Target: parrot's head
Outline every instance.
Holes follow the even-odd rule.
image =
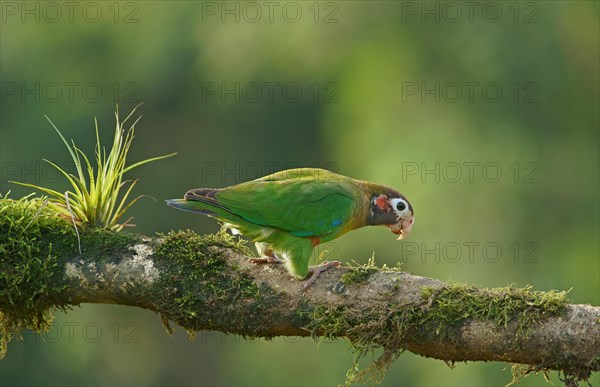
[[[374,225],[386,225],[394,234],[398,235],[398,240],[404,239],[410,232],[414,223],[414,210],[411,204],[402,194],[392,189],[387,189],[382,193],[373,193],[371,200],[371,205],[368,223]]]

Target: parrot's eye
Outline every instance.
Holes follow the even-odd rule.
[[[398,201],[398,203],[396,205],[396,209],[401,212],[405,210],[407,208],[407,204],[403,201]]]

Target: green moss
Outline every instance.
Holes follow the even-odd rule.
[[[78,256],[81,248],[82,267],[109,262],[117,262],[132,253],[128,250],[142,239],[138,236],[93,228],[79,229],[80,241],[69,219],[63,218],[41,198],[15,200],[0,198],[0,352],[0,357],[5,354],[8,341],[26,329],[42,332],[50,327],[52,320],[51,309],[70,309],[68,290],[70,284],[65,276],[64,258]],[[242,240],[233,237],[222,231],[217,234],[201,236],[189,231],[171,232],[155,245],[155,265],[167,267],[172,276],[158,279],[153,288],[159,305],[147,305],[161,313],[164,322],[174,321],[192,332],[200,328],[229,326],[232,332],[261,332],[265,316],[279,318],[271,313],[272,307],[281,300],[282,295],[263,284],[256,284],[252,278],[227,262],[218,248],[223,247],[246,255],[250,253]],[[239,318],[241,308],[249,314],[246,318]],[[257,322],[251,326],[239,326],[243,322]],[[197,313],[210,307],[211,313]],[[135,284],[130,285],[129,292],[135,292]],[[240,301],[247,307],[238,308]]]
[[[26,329],[41,333],[51,327],[52,319],[51,309],[67,310],[73,305],[64,294],[69,285],[64,276],[65,270],[64,257],[78,255],[80,246],[86,261],[103,259],[118,259],[132,243],[140,239],[134,235],[89,228],[80,229],[80,243],[71,222],[60,216],[44,198],[34,198],[26,197],[16,201],[5,197],[0,199],[0,359],[5,355],[8,342]]]
[[[135,234],[119,232],[112,232],[105,229],[97,228],[86,228],[80,233],[82,252],[84,252],[87,257],[91,256],[95,257],[108,256],[117,257],[128,252],[132,245],[141,241],[141,237]]]
[[[169,321],[173,321],[192,332],[201,328],[206,329],[227,326],[232,333],[249,332],[260,332],[264,325],[260,323],[272,311],[272,307],[281,300],[281,295],[265,285],[257,285],[252,278],[231,265],[215,247],[225,247],[244,254],[249,254],[244,242],[229,235],[222,230],[219,234],[201,236],[191,231],[176,231],[162,236],[163,241],[155,247],[155,264],[169,266],[165,268],[172,274],[171,278],[161,278],[156,285],[156,295],[161,301],[157,308],[169,332]],[[251,314],[242,319],[239,314],[241,309],[236,306],[241,302],[248,305],[244,310]],[[253,320],[257,323],[252,326],[240,326],[243,322],[252,324]],[[196,311],[211,310],[205,314]]]
[[[345,267],[349,270],[341,276],[340,281],[347,285],[362,283],[368,281],[371,276],[375,273],[379,271],[388,271],[401,272],[400,263],[395,267],[390,268],[384,264],[383,267],[380,268],[375,265],[375,259],[373,254],[366,264],[360,264],[353,260],[351,265]]]
[[[374,257],[371,257],[366,264],[357,264],[355,261],[353,265],[347,267],[348,271],[342,275],[340,279],[344,284],[348,285],[358,283],[366,282],[372,275],[380,269],[375,266]]]
[[[531,366],[530,372],[532,371],[536,373],[542,372],[547,373],[549,369],[553,369],[562,368],[558,373],[559,381],[560,379],[566,386],[574,386],[578,385],[580,381],[585,381],[589,383],[588,379],[589,379],[593,371],[597,370],[600,364],[600,356],[596,356],[592,361],[587,364],[581,364],[581,361],[572,352],[563,352],[560,357],[538,364]]]
[[[535,365],[513,364],[511,368],[512,379],[505,387],[520,385],[521,380],[532,373],[536,375],[542,374],[548,385],[552,385],[549,374],[551,369],[559,368],[558,363],[563,370],[558,371],[558,379],[567,386],[578,386],[580,381],[588,382],[593,370],[597,370],[598,364],[600,357],[596,357],[591,363],[586,366],[582,364],[572,353],[564,353],[560,359],[554,359],[554,363],[550,362]]]
[[[532,291],[531,287],[521,288],[508,287],[482,290],[467,285],[456,283],[451,283],[438,290],[423,288],[422,297],[429,307],[428,312],[421,323],[433,323],[436,327],[436,332],[442,332],[446,329],[462,325],[467,319],[476,318],[481,320],[494,321],[498,327],[506,327],[510,321],[516,320],[518,324],[518,335],[527,334],[529,329],[542,319],[559,314],[568,303],[566,292],[548,291],[549,292]]]
[[[535,367],[530,365],[520,364],[511,364],[511,370],[512,380],[504,387],[508,387],[516,385],[520,385],[522,379],[528,376],[531,372],[535,372]],[[547,382],[551,385],[548,375],[548,371],[544,372],[544,376]]]
[[[45,331],[51,326],[52,316],[49,312],[50,308],[63,308],[67,307],[58,301],[58,296],[67,286],[62,279],[63,266],[56,254],[57,246],[47,242],[48,238],[59,240],[69,239],[71,232],[66,221],[56,215],[56,212],[49,208],[46,202],[39,198],[15,200],[0,197],[0,331],[2,336],[0,340],[0,359],[5,355],[8,342],[27,328],[39,332]]]
[[[388,367],[402,352],[401,348],[408,334],[412,340],[443,340],[458,343],[459,332],[462,326],[471,319],[476,319],[494,322],[499,329],[515,321],[518,325],[518,337],[525,334],[543,319],[561,314],[567,304],[566,292],[546,292],[532,291],[530,287],[519,289],[512,287],[480,290],[464,284],[452,283],[438,289],[424,287],[421,291],[421,304],[406,306],[389,303],[387,310],[358,311],[344,307],[327,308],[320,307],[313,310],[309,327],[315,336],[335,337],[344,331],[351,343],[355,354],[354,364],[347,374],[347,384],[368,381],[372,383],[381,382]],[[383,349],[383,353],[365,369],[360,369],[358,365],[361,359],[369,353],[373,353],[378,349]]]

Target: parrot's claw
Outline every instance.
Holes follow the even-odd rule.
[[[321,273],[327,270],[332,267],[340,267],[342,266],[341,262],[337,261],[333,261],[329,262],[326,261],[316,266],[309,267],[309,276],[303,285],[303,289],[305,292],[309,286],[314,283]]]
[[[262,257],[260,258],[252,258],[248,259],[249,264],[250,263],[257,264],[279,264],[283,262],[277,258],[271,257]]]
[[[250,263],[257,264],[280,264],[284,262],[276,256],[275,252],[269,251],[265,252],[265,257],[257,258],[251,258],[247,261]]]

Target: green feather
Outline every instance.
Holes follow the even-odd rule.
[[[363,193],[354,185],[349,183],[348,178],[318,169],[302,169],[285,171],[259,179],[219,190],[216,195],[217,201],[236,215],[248,221],[259,225],[278,228],[289,232],[296,236],[305,237],[325,237],[331,234],[333,238],[341,232],[352,217],[356,207],[356,202]]]
[[[283,258],[287,268],[291,274],[299,278],[305,278],[309,270],[309,259],[315,245],[332,240],[351,230],[365,226],[369,215],[371,195],[387,191],[387,187],[356,180],[321,169],[303,168],[283,171],[251,181],[220,189],[194,189],[187,192],[184,199],[167,200],[167,204],[179,209],[199,213],[220,219],[230,228],[235,229],[248,238],[260,244],[259,252],[266,248],[272,250]]]

